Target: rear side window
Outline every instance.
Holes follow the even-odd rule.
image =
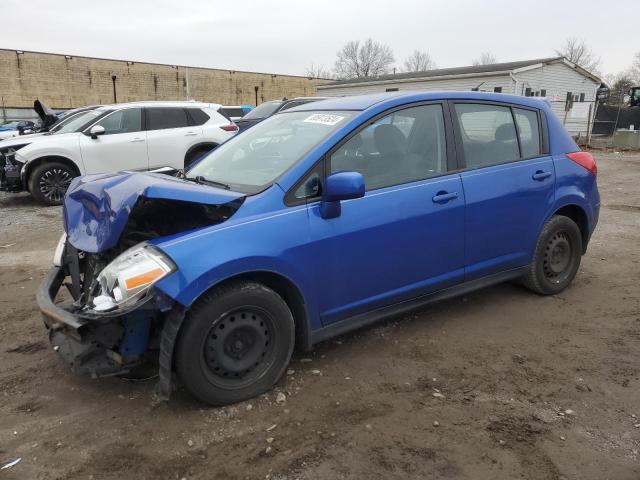
[[[186,110],[182,108],[149,108],[146,110],[147,114],[147,130],[154,130],[178,128],[186,127],[189,125]]]
[[[465,160],[467,168],[478,168],[518,160],[520,156],[515,124],[509,107],[478,104],[456,104],[455,109],[460,131]]]
[[[529,110],[513,108],[520,139],[523,158],[528,158],[540,155],[540,134],[538,116],[536,112]]]
[[[187,111],[191,121],[189,125],[196,126],[202,125],[210,119],[209,115],[202,110],[198,108],[188,108]]]
[[[96,125],[102,126],[105,130],[105,135],[138,132],[142,130],[142,111],[138,107],[116,111],[107,116]]]

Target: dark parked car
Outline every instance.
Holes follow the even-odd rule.
[[[326,99],[323,97],[296,97],[298,98],[277,100],[265,102],[253,109],[241,118],[233,122],[239,127],[239,133],[244,131],[271,116],[282,111],[305,104]]]
[[[188,391],[205,402],[220,405],[244,400],[269,390],[285,371],[295,345],[307,349],[318,342],[429,303],[516,278],[539,295],[557,295],[572,283],[598,220],[600,204],[594,158],[578,147],[546,102],[536,98],[476,92],[420,92],[345,97],[304,105],[276,115],[221,145],[188,170],[184,179],[134,172],[78,177],[70,186],[64,204],[65,233],[37,299],[55,349],[74,370],[95,375],[120,375],[150,356],[159,358],[159,393],[167,396],[174,372]],[[66,304],[53,302],[63,284],[74,298]]]

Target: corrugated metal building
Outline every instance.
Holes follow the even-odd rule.
[[[586,135],[589,124],[589,111],[593,117],[597,90],[602,82],[599,77],[562,57],[547,58],[487,65],[439,69],[420,72],[402,73],[377,77],[351,79],[318,86],[317,91],[318,96],[338,96],[374,93],[388,91],[434,90],[465,91],[473,90],[505,93],[526,96],[535,96],[546,97],[551,103],[554,111],[565,124],[568,130],[575,135]]]

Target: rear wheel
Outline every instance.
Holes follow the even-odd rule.
[[[284,300],[272,290],[260,284],[249,282],[238,282],[217,289],[203,297],[191,310],[186,317],[177,342],[176,359],[176,369],[179,377],[187,390],[201,401],[213,405],[224,405],[241,401],[254,397],[270,389],[282,375],[291,357],[295,339],[293,318],[290,310]]]
[[[46,205],[60,205],[69,186],[76,174],[71,167],[59,162],[46,162],[34,168],[29,178],[29,190],[36,200]]]
[[[571,282],[575,276],[580,265],[582,252],[582,239],[580,231],[575,222],[567,217],[559,215],[551,218],[545,226],[538,240],[533,260],[526,275],[522,279],[525,286],[536,293],[544,295],[550,295],[558,293],[565,289]]]
[[[184,165],[185,169],[190,167],[192,163],[193,163],[201,157],[215,148],[216,145],[211,145],[209,146],[203,146],[197,147],[188,153],[185,157]]]

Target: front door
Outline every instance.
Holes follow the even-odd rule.
[[[148,166],[146,133],[142,127],[142,110],[138,108],[127,108],[110,113],[96,124],[102,126],[106,132],[94,139],[87,135],[80,135],[80,148],[85,169],[87,174],[115,172],[126,170],[146,170]]]
[[[478,103],[456,103],[454,119],[464,170],[461,175],[466,201],[465,228],[465,245],[466,281],[527,265],[531,260],[538,236],[548,211],[554,201],[555,181],[555,172],[552,158],[545,152],[544,139],[541,128],[540,114],[537,110],[505,105]]]
[[[415,297],[460,283],[463,279],[464,231],[464,193],[459,175],[448,173],[445,125],[442,105],[436,103],[401,109],[388,114],[350,138],[327,159],[329,172],[358,171],[364,176],[366,189],[365,197],[341,202],[341,216],[330,219],[322,219],[318,202],[309,206],[309,215],[314,252],[317,263],[314,267],[321,320],[326,325],[371,310]]]

